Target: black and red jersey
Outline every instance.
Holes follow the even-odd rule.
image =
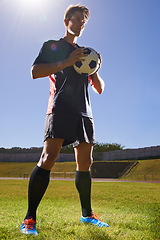
[[[92,118],[92,113],[89,96],[88,91],[88,85],[89,81],[92,83],[91,77],[86,76],[78,74],[74,69],[73,66],[70,66],[50,76],[49,75],[50,83],[50,95],[48,105],[47,114],[54,113],[78,114],[88,117]],[[71,52],[75,50],[76,47],[80,47],[78,45],[74,46],[63,39],[57,41],[53,40],[50,40],[44,43],[37,58],[36,59],[33,64],[48,63],[57,63],[67,59]]]

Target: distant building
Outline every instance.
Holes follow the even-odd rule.
[[[95,161],[107,161],[126,160],[130,160],[147,159],[160,158],[160,146],[151,146],[153,147],[149,147],[134,149],[130,149],[118,150],[106,152],[94,152],[93,156]],[[5,153],[0,153],[0,162],[38,162],[40,157],[41,153],[25,153],[21,152],[17,153],[7,153],[3,152]],[[75,158],[74,154],[68,154],[60,153],[57,159],[57,162],[70,162],[75,161]]]
[[[153,147],[149,147],[134,149],[130,149],[118,150],[106,152],[98,153],[94,153],[94,159],[97,161],[108,161],[125,160],[130,160],[147,159],[160,158],[160,146],[151,146]]]
[[[0,153],[0,162],[38,162],[40,158],[41,153]],[[74,154],[66,154],[60,153],[57,159],[57,162],[62,162],[66,161],[67,162],[71,162],[75,161]]]

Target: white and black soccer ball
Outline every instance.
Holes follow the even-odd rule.
[[[73,66],[77,73],[85,75],[90,75],[92,74],[98,69],[100,62],[99,56],[95,50],[89,47],[88,47],[84,49],[88,51],[84,53],[86,53],[89,55],[85,57],[85,61],[81,62],[83,61],[77,61]]]

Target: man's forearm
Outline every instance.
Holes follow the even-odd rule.
[[[55,73],[60,71],[65,68],[68,67],[68,61],[66,60],[63,61],[55,63],[50,63],[36,64],[32,66],[31,71],[31,75],[33,79],[46,77],[51,75]]]
[[[98,93],[99,94],[100,94],[104,91],[104,87],[105,85],[103,80],[99,75],[97,71],[96,73],[92,75],[93,79],[92,77],[93,82],[93,86],[92,86],[94,91]]]

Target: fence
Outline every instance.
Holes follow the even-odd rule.
[[[51,172],[50,175],[51,178],[74,178],[75,176],[75,172]]]
[[[41,155],[41,153],[0,153],[0,162],[38,162]],[[60,153],[58,156],[56,161],[58,162],[62,162],[66,161],[67,162],[71,162],[75,161],[75,157],[74,154],[66,154]]]
[[[142,159],[150,159],[158,157],[160,157],[160,146],[154,146],[150,147],[133,149],[130,149],[118,150],[107,152],[94,152],[94,160],[97,161],[108,161],[123,160],[127,160],[132,159],[130,160],[137,159],[135,160]],[[38,162],[39,159],[41,154],[35,153],[0,153],[0,162]],[[71,162],[75,161],[75,158],[74,154],[66,154],[60,153],[57,159],[57,162]]]
[[[75,176],[75,172],[51,172],[50,175],[51,180],[53,178],[74,178]],[[29,179],[29,177],[30,177],[28,173],[24,173],[23,178],[25,179]],[[21,173],[20,176],[21,177],[22,177]]]
[[[160,181],[160,177],[155,176],[154,172],[149,173],[151,174],[139,174],[135,176],[132,176],[132,173],[131,175],[126,177],[126,175],[122,176],[121,179],[125,179],[124,180],[126,179],[128,180],[139,181],[156,181],[154,182],[158,181],[158,182]]]
[[[149,159],[160,158],[160,146],[154,146],[150,147],[134,149],[130,149],[118,150],[106,152],[98,153],[99,152],[94,153],[94,159],[97,161],[108,161],[125,160],[132,160],[145,159]]]

